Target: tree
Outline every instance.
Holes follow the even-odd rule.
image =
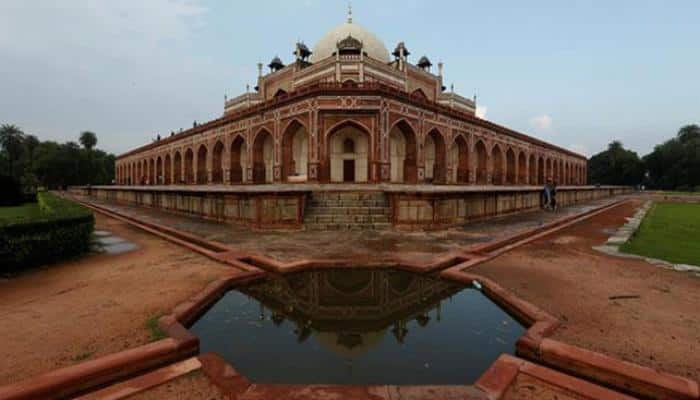
[[[687,125],[679,129],[675,137],[655,147],[653,152],[644,157],[644,162],[648,171],[650,187],[666,190],[700,190],[700,127],[696,125]]]
[[[589,182],[595,184],[624,185],[636,185],[642,182],[644,174],[644,165],[635,151],[625,149],[621,142],[615,140],[609,144],[608,149],[591,157],[588,163],[588,170]]]
[[[91,150],[96,146],[97,142],[97,139],[96,134],[90,131],[83,131],[80,135],[80,136],[79,140],[83,147],[89,151],[93,151]]]
[[[27,135],[24,140],[24,146],[27,152],[28,158],[28,169],[32,170],[34,161],[34,154],[36,150],[40,143],[37,137],[33,135]]]
[[[10,176],[15,177],[14,170],[14,166],[16,162],[21,156],[23,148],[23,144],[24,134],[17,126],[9,124],[0,125],[0,144],[8,156],[8,168]]]
[[[87,151],[87,162],[84,169],[88,184],[92,184],[94,175],[93,172],[93,149],[97,143],[97,138],[94,132],[88,131],[83,131],[80,135],[79,141]]]
[[[694,140],[700,140],[700,126],[694,124],[690,124],[692,125],[687,125],[680,128],[677,134],[677,138],[683,143],[688,143]]]

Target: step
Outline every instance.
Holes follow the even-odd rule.
[[[365,207],[384,206],[388,206],[388,202],[384,200],[361,200],[363,201],[355,200],[325,200],[323,201],[311,200],[308,204],[315,207]]]
[[[349,231],[372,230],[385,230],[390,228],[391,224],[387,222],[383,223],[352,224],[338,223],[311,223],[305,224],[305,230],[338,230]]]
[[[322,208],[314,206],[307,208],[306,215],[387,215],[391,215],[391,210],[387,207],[364,207],[366,208],[358,207],[347,208],[341,207],[328,207]]]
[[[353,200],[383,200],[387,197],[381,192],[316,192],[311,195],[311,199],[322,200],[346,200],[344,201]]]
[[[386,216],[382,216],[362,215],[358,216],[344,215],[323,215],[319,216],[308,216],[305,221],[307,223],[377,223],[390,222],[390,219]]]

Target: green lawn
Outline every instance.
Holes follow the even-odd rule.
[[[695,265],[700,265],[700,204],[672,203],[661,202],[653,205],[642,222],[639,229],[627,244],[621,245],[620,250],[624,252],[641,255],[664,260],[671,262]]]
[[[11,222],[19,222],[25,220],[30,220],[41,216],[41,211],[38,203],[26,203],[20,206],[6,207],[0,207],[0,224]]]

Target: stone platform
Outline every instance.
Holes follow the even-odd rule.
[[[583,202],[563,207],[556,212],[543,211],[539,209],[475,222],[439,230],[422,231],[382,230],[352,230],[331,232],[314,229],[295,231],[279,231],[253,230],[244,226],[199,218],[194,216],[170,212],[150,207],[117,203],[105,200],[77,196],[78,199],[141,222],[163,225],[195,236],[204,240],[213,241],[234,247],[241,252],[265,255],[281,262],[293,262],[305,259],[328,259],[378,263],[428,263],[449,253],[460,252],[473,246],[501,239],[509,235],[546,225],[558,219],[577,215],[614,202],[609,198]]]
[[[398,229],[405,230],[432,230],[448,228],[479,220],[539,209],[541,186],[496,186],[404,184],[297,184],[132,186],[100,186],[72,188],[71,193],[119,204],[145,206],[212,220],[237,224],[259,229],[330,230],[353,231]],[[565,206],[631,192],[631,188],[616,186],[559,186],[557,194],[558,205]]]

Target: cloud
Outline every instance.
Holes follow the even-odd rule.
[[[0,98],[0,120],[14,123],[43,140],[73,140],[79,131],[89,129],[98,133],[100,148],[118,153],[143,143],[157,132],[163,134],[181,126],[188,126],[194,118],[200,120],[217,116],[223,92],[219,78],[230,72],[224,66],[197,52],[196,36],[204,27],[203,23],[210,11],[198,0],[122,0],[118,1],[74,0],[68,2],[5,0],[0,2],[0,63],[4,70],[0,77],[0,87],[16,95]]]
[[[475,113],[478,118],[484,119],[486,116],[488,111],[488,107],[484,106],[477,105]]]
[[[541,115],[530,118],[530,125],[538,130],[550,130],[552,126],[552,118],[546,114]]]
[[[587,146],[580,144],[572,144],[568,146],[568,149],[579,154],[581,154],[587,157],[589,156],[589,151],[587,147]]]

